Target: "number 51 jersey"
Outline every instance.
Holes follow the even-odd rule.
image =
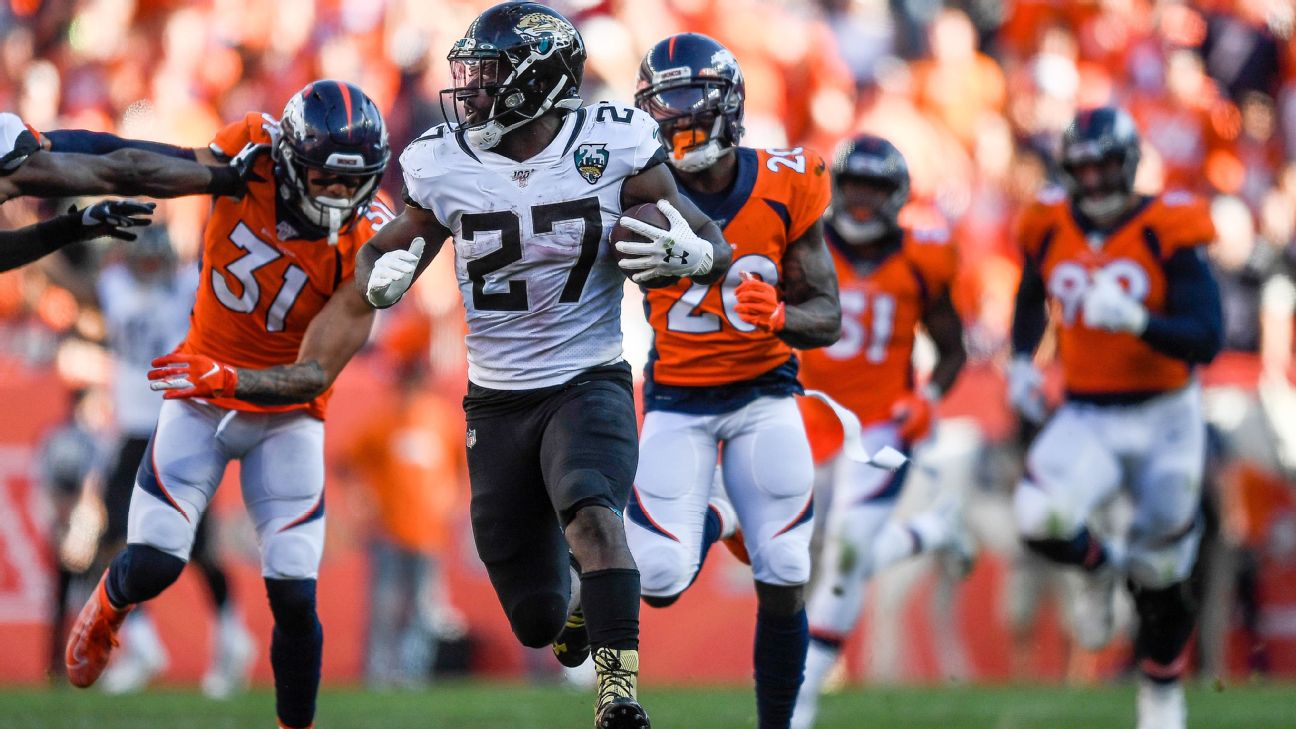
[[[623,180],[665,160],[654,120],[639,110],[601,102],[566,115],[554,140],[533,158],[518,162],[487,150],[472,148],[463,135],[438,125],[409,145],[400,158],[409,203],[431,212],[453,235],[456,273],[466,312],[469,379],[477,385],[500,390],[535,389],[564,383],[584,370],[621,360],[620,310],[624,280],[606,240],[620,213]]]

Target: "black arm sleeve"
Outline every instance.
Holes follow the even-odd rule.
[[[1223,336],[1222,309],[1219,289],[1200,246],[1181,249],[1173,254],[1164,267],[1167,280],[1167,305],[1165,314],[1150,314],[1146,329],[1140,337],[1158,352],[1195,364],[1209,363],[1221,349]]]
[[[1041,275],[1034,261],[1027,256],[1016,296],[1011,332],[1012,347],[1014,355],[1032,355],[1038,347],[1047,327],[1046,288]]]
[[[143,140],[126,139],[112,134],[82,130],[54,130],[42,134],[51,142],[51,151],[99,155],[106,154],[125,148],[137,149],[192,161],[197,158],[193,149],[162,143]]]
[[[84,229],[78,220],[79,214],[73,215],[62,215],[21,229],[9,231],[0,231],[0,272],[11,270],[36,260],[58,249],[67,244],[81,239],[81,234]]]

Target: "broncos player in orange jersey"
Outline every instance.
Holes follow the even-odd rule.
[[[830,200],[829,178],[824,160],[808,149],[758,150],[739,146],[745,88],[736,59],[726,48],[707,36],[689,33],[671,36],[652,47],[640,67],[636,105],[657,120],[671,169],[683,194],[720,225],[734,249],[732,267],[717,283],[669,280],[647,290],[645,305],[655,336],[644,385],[645,415],[634,491],[627,514],[627,538],[641,572],[643,600],[653,607],[670,606],[695,579],[709,546],[741,526],[755,579],[758,611],[754,651],[758,721],[762,729],[787,728],[801,680],[808,637],[803,592],[810,570],[813,462],[793,395],[801,392],[793,348],[823,347],[836,341],[841,325],[835,274],[823,237],[821,217]],[[723,463],[723,494],[709,507],[717,460]]]
[[[112,561],[77,621],[67,648],[68,674],[75,686],[89,686],[99,677],[116,642],[115,633],[131,607],[156,596],[178,578],[191,551],[196,526],[215,493],[229,460],[240,460],[243,497],[259,537],[263,576],[275,625],[270,648],[280,728],[301,729],[313,725],[322,654],[322,630],[316,612],[316,581],[324,540],[323,420],[333,380],[367,338],[374,314],[352,282],[356,251],[394,216],[374,195],[390,154],[384,122],[375,104],[351,83],[318,80],[291,97],[280,120],[255,112],[219,131],[209,149],[175,151],[203,160],[227,158],[254,144],[271,152],[256,159],[246,196],[216,198],[204,235],[201,277],[188,335],[176,352],[153,361],[152,388],[167,391],[158,424],[141,463],[131,500],[126,549]]]
[[[1067,397],[1031,445],[1014,505],[1018,529],[1028,547],[1053,561],[1083,569],[1087,584],[1076,604],[1073,626],[1080,644],[1095,650],[1113,635],[1112,602],[1116,584],[1128,581],[1139,617],[1134,649],[1141,674],[1137,704],[1139,729],[1184,729],[1187,709],[1180,679],[1196,618],[1186,582],[1195,560],[1202,527],[1199,511],[1205,451],[1205,429],[1193,366],[1211,361],[1222,344],[1220,292],[1203,255],[1215,232],[1205,202],[1180,191],[1145,197],[1132,191],[1140,150],[1136,125],[1123,109],[1105,107],[1080,112],[1064,133],[1060,160],[1067,191],[1049,190],[1023,214],[1018,237],[1026,259],[1012,326],[1014,358],[1009,374],[1010,401],[1026,418],[1042,418],[1044,407],[1033,359],[1052,310]],[[1118,540],[1101,540],[1086,524],[1092,513],[1124,487],[1129,492],[1135,511],[1129,531]]]
[[[944,230],[906,230],[897,221],[910,193],[908,166],[900,152],[886,139],[865,135],[842,142],[832,159],[834,199],[824,224],[841,291],[843,335],[833,346],[803,353],[802,383],[826,393],[860,419],[866,450],[875,453],[887,445],[905,452],[928,434],[936,403],[953,384],[966,359],[960,319],[949,294],[957,266],[956,252]],[[793,718],[793,728],[807,729],[813,725],[820,689],[862,610],[865,582],[876,572],[907,557],[930,550],[963,547],[956,499],[903,523],[890,521],[904,484],[909,465],[893,471],[835,456],[840,426],[835,415],[822,403],[807,399],[803,411],[817,459],[822,456],[831,482],[831,504],[820,504],[820,515],[827,514],[815,586],[807,603],[811,638],[806,670]],[[916,388],[911,358],[920,324],[932,340],[939,355],[928,382]]]

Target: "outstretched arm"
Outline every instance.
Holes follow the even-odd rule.
[[[125,240],[134,240],[136,236],[126,231],[129,227],[145,226],[152,222],[149,218],[154,208],[153,203],[143,204],[131,201],[103,201],[83,210],[72,209],[67,213],[42,222],[13,231],[0,231],[0,272],[11,270],[36,260],[70,243],[106,235]]]
[[[71,153],[41,152],[34,154],[20,167],[8,176],[0,177],[0,201],[23,195],[47,197],[90,195],[144,195],[161,198],[200,194],[231,194],[242,186],[240,170],[234,166],[209,167],[197,162],[134,149],[121,149],[102,156]]]
[[[686,197],[680,194],[674,179],[665,164],[656,164],[625,180],[622,188],[621,199],[623,210],[644,203],[654,204],[665,200],[679,212],[692,230],[699,237],[711,244],[712,265],[708,272],[689,277],[696,283],[709,284],[721,279],[727,272],[732,261],[733,247],[725,240],[721,229]]]
[[[284,405],[310,402],[328,389],[348,362],[367,340],[375,313],[363,299],[354,285],[344,282],[307,327],[296,363],[262,369],[234,368],[201,355],[173,354],[155,359],[149,376],[153,390],[166,390],[166,399],[229,397],[265,405]]]
[[[357,255],[355,281],[363,299],[375,308],[386,308],[395,304],[438,253],[450,233],[431,212],[415,205],[406,197],[406,209],[391,222],[387,224],[363,246]]]

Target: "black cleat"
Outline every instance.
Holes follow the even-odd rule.
[[[617,697],[602,707],[597,716],[595,725],[596,729],[650,729],[651,725],[647,713],[637,701],[628,697]]]
[[[590,646],[587,628],[581,608],[578,606],[569,616],[559,634],[550,646],[557,660],[565,667],[574,668],[581,666],[590,655]]]

